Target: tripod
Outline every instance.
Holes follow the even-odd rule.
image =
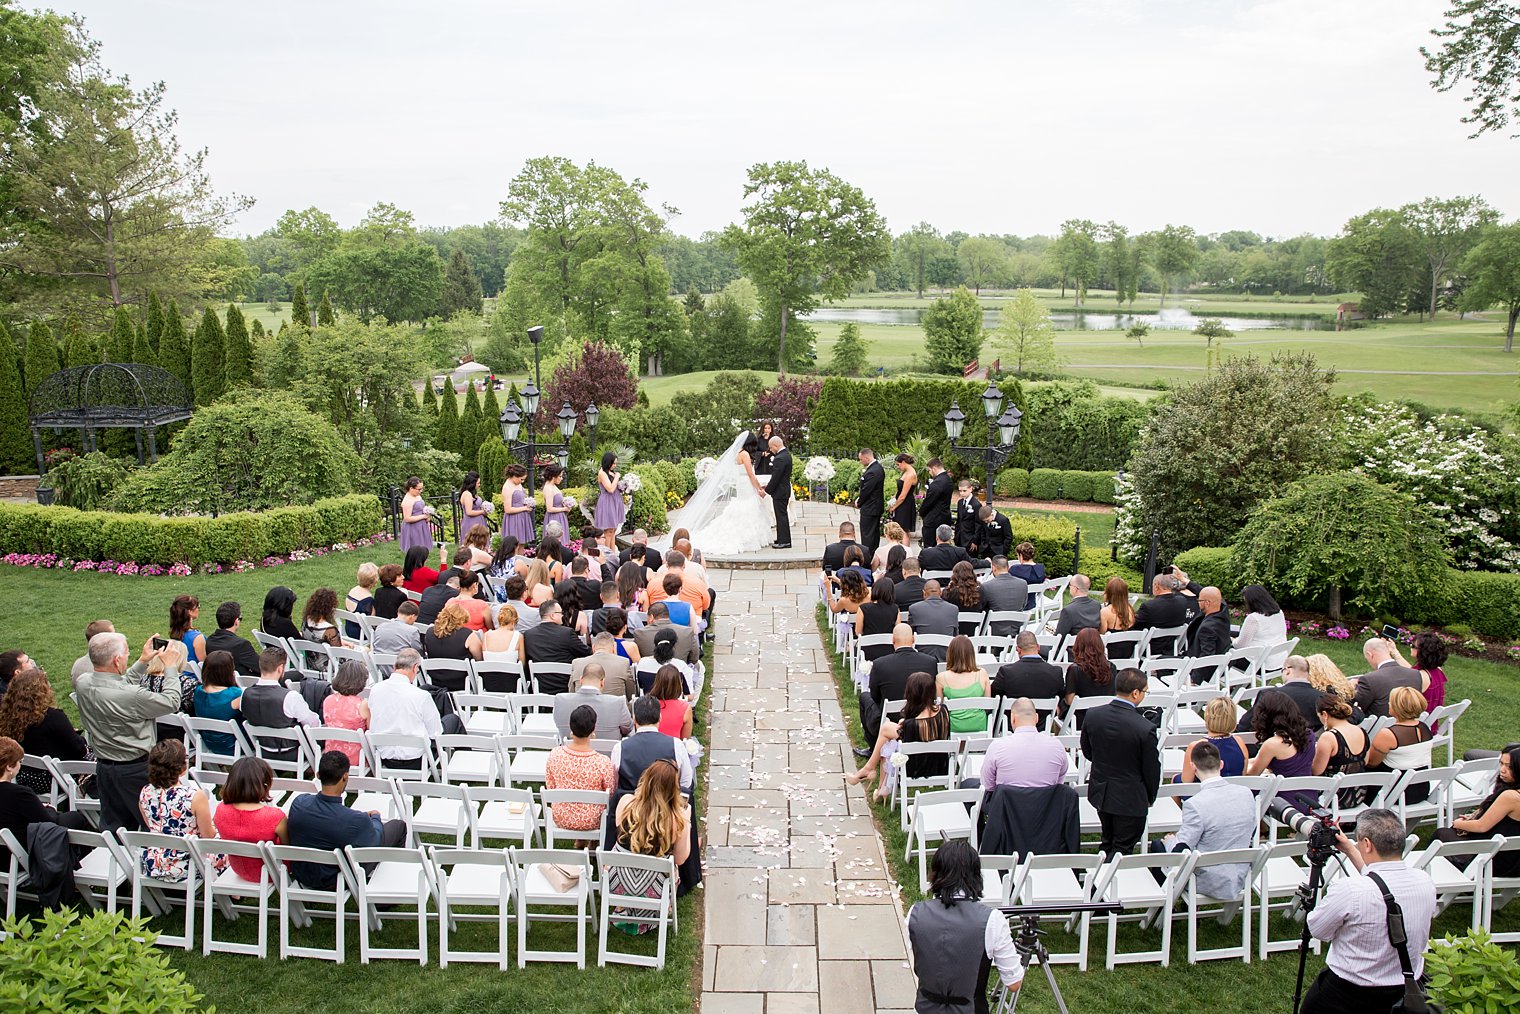
[[[1304,913],[1304,923],[1301,932],[1298,950],[1298,965],[1293,1007],[1294,1014],[1298,1014],[1302,997],[1306,961],[1311,935],[1308,918],[1316,903],[1324,869],[1328,856],[1316,856],[1312,850],[1309,856],[1310,864],[1309,880],[1298,888],[1300,902]]]
[[[1035,963],[1042,966],[1060,1014],[1069,1014],[1049,961],[1049,953],[1042,940],[1043,931],[1039,929],[1040,916],[1036,914],[1019,914],[1020,928],[1014,939],[1014,945],[1027,972]],[[992,1009],[995,1014],[1013,1014],[1024,989],[1010,991],[1000,984]]]

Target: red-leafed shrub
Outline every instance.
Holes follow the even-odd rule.
[[[557,425],[556,415],[567,400],[575,411],[582,413],[593,401],[599,409],[614,408],[628,409],[636,406],[637,380],[628,363],[614,347],[598,342],[585,341],[576,357],[558,366],[549,381],[539,407],[539,431],[552,431]]]
[[[822,387],[822,379],[815,377],[785,376],[756,398],[755,409],[757,420],[772,420],[780,434],[786,442],[803,442]]]

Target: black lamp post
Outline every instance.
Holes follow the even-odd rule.
[[[943,417],[947,435],[955,451],[965,453],[982,453],[986,469],[985,489],[989,502],[993,491],[996,472],[1015,450],[1021,426],[1022,412],[1012,403],[1003,411],[1003,393],[990,381],[980,398],[988,427],[988,444],[984,446],[961,445],[959,441],[968,418],[955,401]]]
[[[557,443],[537,441],[533,423],[541,398],[538,383],[541,379],[540,348],[544,328],[536,325],[526,332],[535,352],[535,375],[525,383],[520,393],[523,404],[520,409],[515,399],[509,401],[499,418],[502,438],[514,457],[527,457],[529,497],[535,494],[537,456],[540,451],[554,454],[561,468],[567,468],[569,460],[569,441],[574,432],[579,415],[566,400],[556,415],[561,441]],[[596,429],[599,411],[593,402],[586,411],[590,445],[593,452],[596,444]],[[526,439],[519,440],[524,420],[527,424]]]

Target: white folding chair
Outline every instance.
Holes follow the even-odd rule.
[[[930,842],[940,842],[952,839],[966,839],[975,847],[977,840],[977,824],[984,793],[979,788],[919,792],[913,799],[908,826],[904,855],[906,861],[917,848],[920,890],[923,894],[928,892],[928,851]]]
[[[524,736],[552,737],[558,742],[559,732],[554,717],[555,696],[550,694],[532,693],[519,693],[512,696],[517,734]]]
[[[1016,883],[1016,875],[1022,864],[1020,857],[1012,855],[992,855],[983,853],[979,857],[982,876],[984,902],[991,905],[1012,906],[1013,902],[1010,892]]]
[[[1309,880],[1309,869],[1305,860],[1308,842],[1297,838],[1265,846],[1266,856],[1256,873],[1252,887],[1256,896],[1258,922],[1257,931],[1257,954],[1264,962],[1270,954],[1298,950],[1303,914],[1299,888]],[[1271,917],[1276,912],[1294,926],[1292,936],[1274,940],[1271,935]],[[1337,862],[1329,862],[1323,868],[1324,886],[1341,871]],[[1321,948],[1320,941],[1311,938],[1310,947],[1317,955]]]
[[[341,849],[327,850],[267,843],[265,847],[272,867],[278,876],[280,933],[280,958],[303,957],[327,960],[342,964],[345,959],[345,935],[350,877]],[[312,913],[332,917],[334,922],[334,946],[330,948],[292,944],[290,931],[292,927],[303,929],[313,926]],[[291,863],[302,863],[310,867],[330,867],[336,878],[331,889],[308,886],[291,873]]]
[[[956,769],[955,762],[961,746],[954,740],[937,740],[939,741],[900,743],[895,756],[903,758],[902,766],[897,769],[894,805],[900,807],[900,827],[905,833],[909,825],[911,796],[921,789],[953,789],[956,785]],[[906,763],[914,758],[942,754],[946,760],[946,773],[917,777],[909,777]]]
[[[357,748],[357,759],[351,758],[351,776],[364,777],[369,774],[372,766],[369,745],[363,730],[324,726],[312,726],[303,728],[310,754],[320,760],[321,756],[330,750],[339,750],[338,744],[352,745]]]
[[[1020,632],[1035,621],[1035,614],[1034,610],[989,610],[986,614],[986,636],[994,636],[1008,639]]]
[[[419,671],[432,683],[454,693],[467,692],[473,675],[469,660],[427,658],[422,661]]]
[[[205,840],[193,837],[188,839],[190,850],[202,888],[203,917],[202,952],[206,956],[214,952],[254,955],[261,958],[266,957],[269,908],[275,885],[267,854],[262,844],[220,839]],[[215,935],[215,909],[231,920],[239,919],[238,902],[253,899],[257,919],[255,944],[247,944],[217,939]],[[260,872],[258,881],[247,881],[230,866],[218,873],[214,865],[218,854],[258,860]]]
[[[376,777],[403,780],[433,780],[437,777],[438,766],[433,740],[428,736],[397,733],[380,734],[366,733]],[[420,752],[419,758],[408,761],[384,757],[384,750],[397,748]],[[419,766],[406,766],[419,761]]]
[[[1069,705],[1059,727],[1060,735],[1077,735],[1079,731],[1078,725],[1079,717],[1087,710],[1109,704],[1113,700],[1113,696],[1095,696],[1091,697],[1076,697]]]
[[[446,969],[450,962],[495,963],[502,972],[507,969],[511,914],[514,892],[514,868],[506,850],[482,849],[451,849],[434,847],[430,849],[438,895],[440,932],[439,941],[439,965]],[[497,926],[497,948],[493,951],[458,950],[451,947],[450,936],[460,921],[494,922]],[[495,909],[480,913],[479,909]],[[461,911],[467,906],[470,912]]]
[[[1125,919],[1137,919],[1143,929],[1159,923],[1162,938],[1158,949],[1146,951],[1124,952],[1119,950],[1117,935],[1120,913],[1109,913],[1106,967],[1110,970],[1120,963],[1160,963],[1164,968],[1169,966],[1172,920],[1175,901],[1193,860],[1193,853],[1147,853],[1114,857],[1100,878],[1101,882],[1095,891],[1095,900],[1119,904],[1126,911]],[[1152,871],[1161,873],[1163,878],[1159,884]]]
[[[1221,690],[1224,685],[1223,673],[1229,657],[1226,653],[1194,657],[1188,660],[1188,680],[1195,687],[1211,686]]]
[[[113,836],[95,831],[69,829],[67,835],[71,846],[89,850],[81,859],[73,874],[76,887],[90,909],[116,912],[118,905],[118,892],[130,879],[130,859],[118,840]]]
[[[597,849],[605,842],[610,808],[610,793],[589,790],[546,789],[539,792],[539,800],[543,808],[543,824],[546,848],[560,848],[567,841],[590,843],[590,848]],[[600,806],[601,812],[598,825],[590,829],[575,829],[562,826],[554,819],[554,807],[556,803]]]
[[[500,784],[504,765],[494,736],[461,734],[440,735],[436,741],[440,762],[440,777],[445,782]]]
[[[528,667],[535,685],[551,696],[562,687],[567,691],[571,675],[572,665],[568,663],[529,662]],[[550,689],[544,689],[546,685]]]
[[[350,776],[347,783],[347,792],[354,796],[348,804],[350,808],[366,813],[377,810],[382,816],[382,820],[409,819],[411,815],[410,809],[400,797],[395,779],[369,776]]]
[[[1282,799],[1290,794],[1299,796],[1301,802],[1304,793],[1313,793],[1316,797],[1312,804],[1296,807],[1301,812],[1307,812],[1307,808],[1314,806],[1333,809],[1336,778],[1331,776],[1300,776],[1280,778],[1275,788],[1275,799]],[[1267,818],[1270,840],[1275,843],[1279,830],[1287,828],[1284,824],[1269,814]]]
[[[421,848],[355,847],[349,846],[344,849],[352,887],[360,913],[360,964],[368,964],[371,959],[416,959],[421,966],[427,963],[429,902],[437,896],[432,877],[432,867]],[[398,914],[392,910],[404,907],[414,907],[418,934],[416,948],[380,948],[371,946],[371,933],[383,930],[383,919]]]
[[[1299,643],[1299,637],[1294,637],[1283,642],[1266,648],[1258,668],[1258,683],[1265,686],[1270,681],[1281,677],[1285,661],[1294,651]]]
[[[1179,657],[1186,651],[1188,626],[1185,624],[1169,627],[1150,628],[1148,637],[1145,642],[1145,657]],[[1160,655],[1152,650],[1158,642],[1167,643],[1170,649],[1166,655]]]
[[[1268,859],[1270,851],[1267,846],[1194,853],[1186,885],[1189,965],[1205,960],[1237,959],[1249,964],[1251,958],[1252,901],[1254,880]],[[1238,915],[1241,923],[1241,938],[1239,946],[1204,948],[1198,946],[1198,921],[1206,915],[1214,915],[1220,925],[1225,925]],[[1230,867],[1232,872],[1240,875],[1240,891],[1233,896],[1225,897],[1199,892],[1198,875],[1203,870],[1216,870],[1221,867]]]
[[[673,927],[676,916],[674,885],[675,867],[673,856],[648,856],[617,850],[598,849],[596,855],[601,877],[598,967],[604,967],[609,961],[659,969],[664,967],[667,933]],[[616,951],[610,948],[614,916],[620,920],[655,923],[657,935],[656,954],[651,956]],[[651,898],[646,892],[657,886],[659,894]],[[627,884],[631,890],[618,890],[618,884]]]
[[[264,648],[274,647],[278,648],[286,653],[288,667],[292,669],[301,669],[301,661],[286,638],[268,635],[261,631],[255,630],[253,635],[257,643]]]
[[[952,732],[952,739],[962,739],[974,737],[996,736],[999,723],[999,697],[979,697],[951,698],[945,697],[941,703],[948,710],[953,725],[957,712],[980,712],[984,718],[984,727],[980,732]]]
[[[1386,807],[1396,794],[1401,800],[1408,772],[1390,772],[1369,771],[1356,773],[1344,773],[1337,775],[1337,791],[1330,796],[1332,812],[1336,821],[1346,828],[1354,827],[1360,814],[1368,809]],[[1352,797],[1350,790],[1359,790],[1364,801],[1348,805],[1342,802],[1342,796]]]
[[[552,736],[512,735],[497,737],[499,748],[508,766],[503,779],[510,785],[529,783],[542,784],[545,780],[545,765],[549,754],[557,744],[557,738]]]
[[[56,785],[64,789],[68,810],[83,813],[96,827],[100,825],[100,799],[88,795],[82,787],[81,780],[87,777],[92,778],[96,775],[96,762],[92,760],[63,760],[47,757],[46,762],[53,772]]]
[[[294,660],[294,668],[304,671],[315,671],[320,678],[329,678],[336,668],[332,660],[332,646],[326,643],[300,638],[287,638],[288,650]]]
[[[1394,790],[1385,793],[1384,805],[1396,811],[1408,827],[1411,822],[1421,823],[1429,821],[1439,824],[1456,816],[1451,800],[1453,787],[1459,774],[1459,766],[1452,766],[1412,770],[1403,773],[1401,784]],[[1411,801],[1411,790],[1426,785],[1426,798],[1422,801]]]
[[[232,720],[183,716],[188,736],[192,741],[196,766],[202,768],[212,764],[228,768],[241,757],[253,755],[254,751],[244,735],[241,724]],[[229,741],[221,737],[230,737],[231,752],[226,751]]]
[[[1467,711],[1471,705],[1471,700],[1465,699],[1459,702],[1443,705],[1429,712],[1423,719],[1428,727],[1437,730],[1432,740],[1432,749],[1438,749],[1442,746],[1446,747],[1448,767],[1455,762],[1454,743],[1455,724]]]
[[[849,656],[850,672],[854,685],[859,689],[864,689],[869,670],[865,657],[865,650],[869,648],[885,647],[891,650],[892,638],[891,633],[865,635],[855,639]]]
[[[1150,629],[1141,630],[1114,631],[1100,635],[1109,659],[1117,663],[1128,662],[1138,665],[1144,658],[1144,653],[1150,637]]]
[[[367,617],[349,610],[341,609],[334,609],[334,619],[340,630],[341,635],[351,641],[367,643],[369,629],[366,624]]]
[[[244,723],[243,732],[255,755],[264,760],[277,773],[283,773],[296,777],[303,777],[310,771],[315,771],[316,761],[311,755],[308,741],[300,726],[282,727],[267,727]]]
[[[1453,842],[1432,840],[1425,850],[1406,856],[1406,863],[1413,869],[1425,871],[1434,881],[1437,898],[1437,917],[1455,902],[1466,900],[1471,904],[1471,929],[1482,928],[1488,881],[1488,864],[1505,842],[1502,837],[1474,838]],[[1452,859],[1467,858],[1467,863],[1457,864]]]
[[[519,843],[526,849],[536,844],[539,824],[539,806],[531,789],[473,785],[465,787],[472,804],[479,804],[480,808],[474,819],[471,841],[472,848],[481,848],[482,840],[496,840]]]
[[[488,693],[484,694],[454,694],[454,702],[468,733],[476,735],[493,736],[516,733],[516,712],[511,695]]]
[[[408,822],[414,844],[420,844],[417,836],[424,833],[453,836],[456,849],[462,847],[473,822],[474,808],[463,786],[441,783],[407,780],[398,780],[397,788],[404,801],[416,800],[418,805]]]
[[[1267,650],[1265,646],[1248,646],[1232,649],[1226,653],[1226,663],[1221,670],[1226,691],[1233,691],[1236,687],[1257,685],[1262,662]],[[1244,667],[1237,667],[1235,662],[1245,661]]]
[[[509,853],[513,864],[516,899],[518,968],[525,968],[528,961],[573,962],[582,970],[585,966],[585,932],[590,910],[592,871],[590,853],[584,850],[568,849],[526,849],[512,848]],[[577,930],[575,951],[558,951],[530,949],[528,943],[530,923],[534,921],[574,921]],[[562,890],[546,876],[541,866],[546,864],[574,874],[574,880]]]
[[[1479,805],[1492,791],[1497,775],[1498,757],[1459,762],[1457,775],[1449,786],[1448,797],[1448,820]]]
[[[1095,900],[1094,893],[1102,880],[1108,861],[1104,856],[1094,853],[1030,855],[1016,871],[1006,896],[1013,904],[1054,907],[1086,904]],[[1091,912],[1074,913],[1065,920],[1065,931],[1078,937],[1078,950],[1067,952],[1052,952],[1048,959],[1053,963],[1075,963],[1083,972],[1088,968]]]
[[[171,910],[170,898],[178,896],[184,903],[183,932],[179,934],[158,933],[156,943],[191,951],[195,944],[195,917],[198,895],[197,864],[188,857],[189,846],[183,837],[122,829],[118,834],[129,856],[132,889],[131,918],[140,918],[145,898],[151,906],[150,911],[167,912]],[[187,853],[187,877],[180,882],[156,878],[142,872],[141,851],[147,848],[171,849]]]
[[[503,694],[515,693],[522,689],[523,665],[519,663],[488,661],[473,661],[471,667],[473,676],[472,693]]]
[[[1501,875],[1496,868],[1504,865],[1501,857],[1507,859],[1516,854],[1520,854],[1520,836],[1502,837],[1499,849],[1489,858],[1487,894],[1483,908],[1483,928],[1491,932],[1491,939],[1498,943],[1520,943],[1520,932],[1510,931],[1492,932],[1494,913],[1501,911],[1520,891],[1520,873],[1513,875]]]
[[[4,846],[9,857],[3,877],[6,894],[6,919],[16,918],[16,903],[19,898],[34,902],[38,900],[36,892],[29,883],[30,859],[24,845],[17,840],[10,828],[0,828],[0,841]]]
[[[1145,835],[1151,837],[1174,833],[1180,830],[1182,821],[1182,804],[1184,800],[1196,794],[1202,786],[1199,782],[1175,783],[1164,780],[1158,788],[1157,798],[1151,805],[1148,813]]]

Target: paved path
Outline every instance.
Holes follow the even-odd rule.
[[[704,762],[709,788],[705,837],[705,922],[701,1014],[853,1014],[911,1007],[914,994],[901,912],[862,788],[846,788],[841,776],[854,767],[836,690],[814,620],[816,570],[709,570],[709,577],[720,594],[712,673],[711,749]]]

